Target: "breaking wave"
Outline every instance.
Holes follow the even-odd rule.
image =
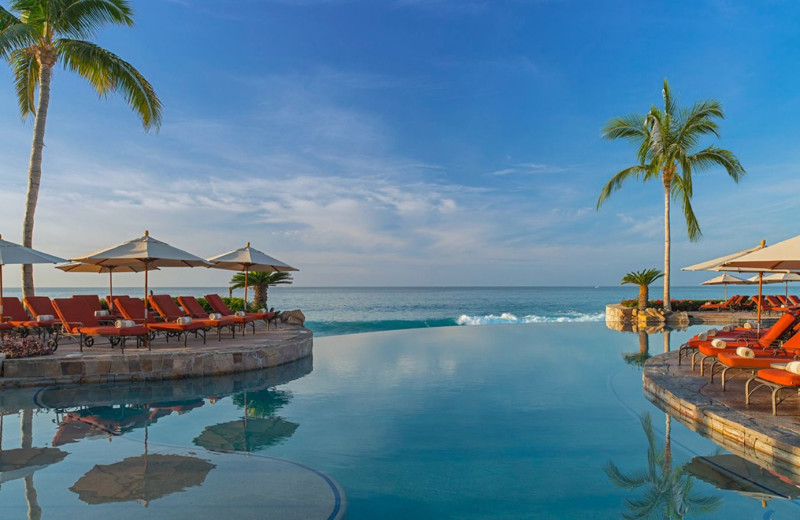
[[[474,316],[462,315],[455,321],[459,325],[478,325],[501,324],[534,323],[591,322],[598,322],[603,320],[605,315],[602,313],[593,314],[573,313],[568,313],[562,316],[550,316],[528,315],[519,317],[511,313],[502,313],[498,315],[491,314],[480,316]]]

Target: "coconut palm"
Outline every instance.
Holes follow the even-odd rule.
[[[268,287],[281,284],[291,284],[294,280],[289,272],[279,272],[273,271],[267,272],[251,271],[246,278],[244,273],[238,273],[233,276],[230,281],[230,289],[237,289],[244,288],[246,282],[253,289],[254,295],[254,304],[256,308],[265,307],[268,297]]]
[[[32,247],[35,212],[41,179],[45,129],[50,97],[52,70],[59,61],[65,69],[75,72],[88,81],[101,97],[118,91],[140,118],[146,130],[157,129],[161,121],[161,103],[150,84],[133,66],[111,52],[87,40],[94,37],[99,28],[106,24],[133,25],[132,10],[127,0],[11,0],[8,10],[0,6],[0,57],[9,62],[13,72],[20,113],[23,118],[34,116],[33,136],[28,176],[28,187],[23,225],[23,246]],[[34,292],[32,265],[23,265],[23,296],[31,296]],[[34,96],[38,89],[38,101]]]
[[[727,150],[711,146],[695,151],[703,136],[713,135],[719,138],[719,129],[716,119],[725,118],[719,101],[711,99],[696,103],[688,109],[678,107],[676,100],[671,94],[668,82],[665,78],[663,90],[664,110],[653,106],[646,115],[633,114],[612,119],[603,129],[603,137],[607,139],[626,139],[637,144],[639,164],[624,169],[615,174],[603,188],[597,202],[597,209],[629,178],[641,178],[644,182],[661,179],[664,189],[665,246],[664,259],[664,290],[663,303],[665,312],[671,311],[670,300],[670,203],[673,198],[680,201],[687,226],[688,237],[693,241],[699,240],[702,235],[699,224],[691,206],[693,173],[714,166],[721,166],[734,181],[738,182],[746,172],[734,154]]]
[[[621,280],[620,284],[634,284],[639,286],[638,304],[638,308],[640,311],[646,309],[649,297],[649,285],[658,279],[664,276],[664,273],[655,268],[651,268],[638,271],[633,271],[625,274]]]
[[[669,437],[667,437],[664,451],[658,448],[650,415],[646,414],[641,417],[641,423],[647,439],[647,469],[626,475],[610,460],[604,469],[610,480],[617,486],[631,491],[644,488],[642,496],[626,498],[625,502],[628,509],[622,516],[627,519],[645,519],[649,518],[672,519],[681,519],[690,514],[711,513],[721,505],[721,498],[716,496],[702,496],[693,491],[694,478],[681,467],[673,470],[669,450]]]

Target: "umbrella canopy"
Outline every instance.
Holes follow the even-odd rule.
[[[144,236],[82,257],[73,258],[69,260],[76,262],[103,265],[134,265],[142,267],[145,274],[144,295],[145,319],[147,319],[148,271],[158,267],[183,267],[210,266],[205,260],[197,256],[150,237],[146,230]]]
[[[788,283],[800,281],[800,274],[792,272],[785,272],[781,273],[774,273],[767,275],[763,277],[763,283],[785,283],[785,296],[789,297],[788,296]]]
[[[707,457],[695,457],[685,468],[689,473],[713,485],[719,489],[731,490],[758,500],[769,500],[774,498],[793,499],[800,496],[800,488],[796,485],[777,475],[755,464],[735,455],[729,454],[724,454]]]
[[[727,300],[727,285],[732,284],[740,284],[744,285],[753,283],[748,280],[745,280],[726,273],[722,274],[701,283],[701,285],[723,285],[725,288],[725,297]]]
[[[200,435],[193,440],[194,444],[212,451],[219,451],[223,452],[232,451],[252,452],[268,446],[274,445],[292,435],[299,425],[293,422],[287,421],[279,417],[255,418],[245,418],[241,420],[227,422],[206,427]]]
[[[59,462],[65,458],[68,453],[57,448],[41,447],[33,447],[29,448],[19,448],[8,450],[0,450],[0,483],[6,482],[12,480],[25,477],[32,474],[36,471],[52,464]]]
[[[787,271],[800,270],[800,235],[795,237],[747,254],[728,261],[724,262],[722,266],[724,270],[739,269],[747,268],[754,269],[761,269],[767,271]]]
[[[113,311],[113,273],[136,273],[144,271],[144,266],[135,264],[127,265],[99,264],[93,264],[76,262],[58,266],[55,267],[65,272],[76,273],[109,273],[109,309]],[[154,267],[149,270],[157,270],[160,268]]]
[[[111,465],[96,465],[73,485],[70,490],[77,494],[82,501],[89,504],[97,504],[115,502],[139,501],[146,505],[152,501],[183,490],[189,487],[201,485],[215,465],[199,458],[179,455],[146,454],[127,458]]]
[[[244,300],[246,306],[247,302],[248,278],[248,272],[252,271],[267,272],[280,272],[297,271],[299,270],[262,252],[251,247],[249,242],[245,245],[247,246],[206,259],[215,268],[239,271],[245,272],[245,293]]]
[[[61,263],[67,260],[52,255],[19,245],[2,239],[2,235],[0,235],[0,319],[2,318],[3,312],[2,297],[3,299],[3,284],[2,269],[4,265],[13,264]]]

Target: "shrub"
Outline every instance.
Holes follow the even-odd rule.
[[[677,300],[673,299],[671,302],[672,311],[697,311],[702,304],[706,303],[707,300]],[[629,300],[624,300],[620,303],[625,307],[634,308],[638,307],[638,300],[634,299]],[[663,307],[663,300],[649,300],[647,306],[649,308],[659,308]]]
[[[43,343],[38,337],[30,336],[24,338],[11,334],[7,334],[0,337],[0,352],[4,353],[10,359],[48,355],[52,354],[50,347]]]

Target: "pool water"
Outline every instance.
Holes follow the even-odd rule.
[[[722,490],[682,469],[695,457],[722,454],[721,448],[673,420],[669,421],[669,469],[659,463],[648,472],[648,440],[641,417],[650,416],[656,463],[664,448],[668,419],[641,394],[640,336],[613,331],[598,323],[557,323],[395,331],[315,339],[314,358],[268,371],[203,380],[189,380],[159,384],[2,391],[0,403],[4,411],[1,447],[5,454],[24,445],[61,450],[65,455],[41,453],[30,467],[0,473],[0,518],[185,518],[279,518],[424,519],[619,518],[633,514],[638,500],[660,512],[672,503],[673,518],[797,518],[800,502],[770,496],[768,484],[757,496]],[[608,475],[613,465],[623,476],[650,475],[639,488],[626,489]],[[649,354],[664,351],[663,334],[649,336]],[[698,330],[670,333],[672,350]],[[112,489],[111,478],[125,483]]]

